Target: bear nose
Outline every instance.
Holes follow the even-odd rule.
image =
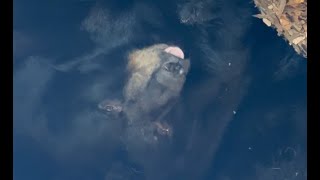
[[[169,47],[165,49],[165,52],[169,53],[173,55],[182,59],[184,59],[184,54],[182,50],[181,49],[181,48],[174,46],[169,46]]]

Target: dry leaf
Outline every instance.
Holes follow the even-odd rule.
[[[258,19],[266,18],[266,15],[258,14],[257,15],[253,15],[253,17],[260,18]]]
[[[300,24],[296,23],[294,23],[293,26],[297,31],[301,31],[302,27]]]
[[[293,5],[299,4],[304,2],[304,0],[288,0],[290,1],[286,4],[290,5],[294,4]]]
[[[303,36],[302,36],[295,38],[292,42],[295,44],[297,44],[301,42],[301,41],[305,39],[305,37]]]
[[[280,18],[280,24],[282,25],[283,29],[288,30],[291,28],[291,24],[289,20],[288,20],[286,16],[282,15]]]

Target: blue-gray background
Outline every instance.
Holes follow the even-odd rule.
[[[118,138],[122,134],[113,123],[107,122],[97,110],[97,104],[108,97],[120,97],[126,78],[125,64],[127,54],[133,49],[157,43],[168,43],[180,46],[191,60],[191,70],[177,106],[171,118],[175,119],[172,151],[168,165],[173,170],[168,173],[168,178],[187,177],[195,179],[306,179],[306,59],[295,54],[291,47],[270,28],[264,25],[262,21],[251,16],[257,12],[252,2],[244,0],[226,1],[222,12],[216,14],[224,23],[211,27],[200,25],[186,25],[179,22],[178,5],[184,5],[185,1],[135,1],[131,0],[111,1],[70,0],[66,1],[31,1],[14,0],[13,48],[14,54],[14,180],[112,179],[126,179],[156,179],[167,173],[158,162],[138,161],[144,157],[129,157]],[[147,169],[149,163],[154,164]]]

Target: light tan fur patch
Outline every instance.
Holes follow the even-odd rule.
[[[168,47],[168,45],[164,44],[157,44],[140,50],[136,50],[129,54],[129,58],[128,67],[127,67],[131,75],[129,78],[128,83],[125,89],[125,94],[126,98],[131,99],[135,99],[134,97],[142,90],[146,87],[147,83],[150,79],[153,72],[161,65],[159,56],[159,52],[163,51],[164,49]]]

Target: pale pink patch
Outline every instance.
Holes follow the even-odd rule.
[[[171,46],[167,48],[166,47],[165,52],[166,52],[178,57],[182,59],[184,59],[184,54],[182,50],[178,47],[175,47]]]

